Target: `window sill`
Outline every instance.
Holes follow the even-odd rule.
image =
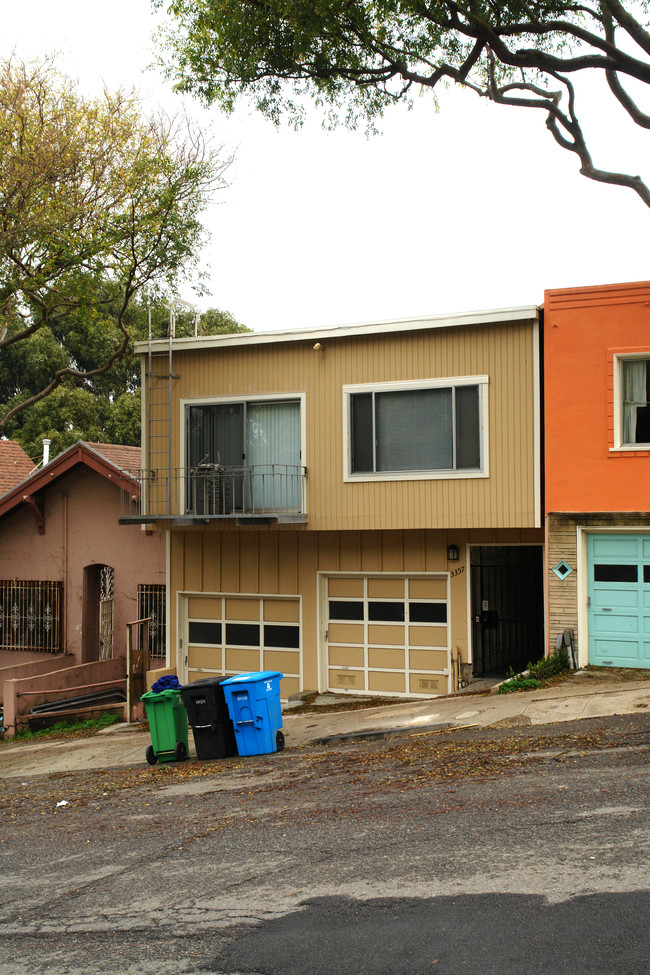
[[[485,471],[470,470],[466,471],[446,471],[402,472],[370,473],[348,474],[344,475],[343,480],[347,483],[362,482],[432,480],[473,479],[487,478],[490,474]]]
[[[628,444],[609,448],[609,453],[617,453],[650,454],[650,444],[634,444],[626,445]]]

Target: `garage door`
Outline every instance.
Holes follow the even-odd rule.
[[[325,579],[327,688],[332,691],[366,692],[389,696],[428,696],[447,692],[449,675],[448,598],[447,576],[336,576]]]
[[[589,663],[600,666],[649,668],[650,664],[650,534],[592,534],[588,536],[589,606]]]
[[[300,689],[300,599],[294,598],[218,595],[185,595],[183,599],[187,681],[191,681],[212,676],[231,675],[249,671],[274,670],[282,673],[281,694],[284,700]]]

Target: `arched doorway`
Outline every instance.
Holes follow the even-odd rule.
[[[114,609],[114,570],[112,566],[94,564],[84,567],[82,631],[82,653],[84,662],[112,659],[113,653]]]

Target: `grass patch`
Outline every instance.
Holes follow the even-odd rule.
[[[540,688],[542,684],[538,679],[530,677],[517,676],[507,680],[499,685],[498,692],[500,694],[512,693],[521,690],[527,691]]]
[[[97,718],[91,718],[76,722],[70,721],[62,721],[43,729],[33,731],[28,729],[18,732],[13,740],[24,742],[24,741],[63,738],[86,737],[120,722],[120,717],[114,714],[105,714]]]

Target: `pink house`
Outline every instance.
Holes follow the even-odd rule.
[[[165,656],[165,536],[147,531],[140,525],[118,526],[124,471],[140,468],[140,448],[79,442],[0,496],[0,669],[66,654],[68,663],[78,665],[125,655],[126,623],[145,617],[153,617],[145,636],[155,657]]]

